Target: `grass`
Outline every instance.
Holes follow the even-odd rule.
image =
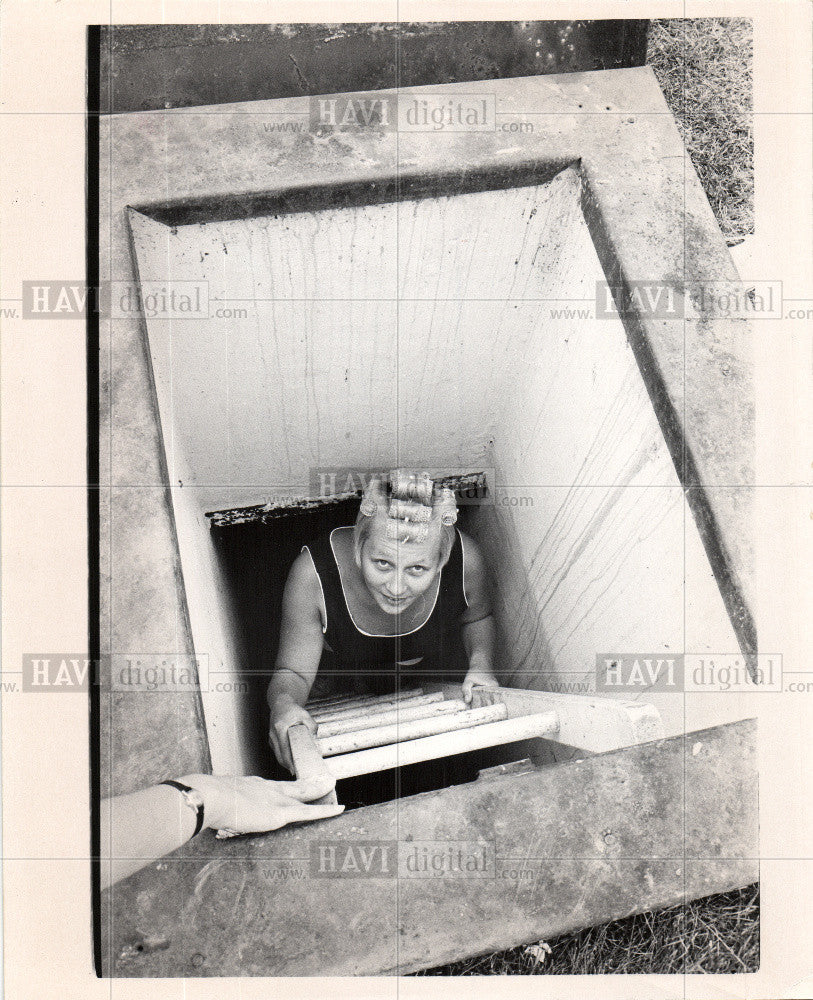
[[[516,948],[415,973],[420,976],[647,974],[733,973],[754,972],[759,968],[759,886],[755,884],[744,889],[713,896],[672,907],[656,913],[648,912],[559,937],[548,942],[545,949]],[[534,958],[534,953],[545,956],[543,962]]]
[[[653,20],[650,25],[647,60],[657,78],[721,228],[731,244],[754,232],[753,200],[754,196],[752,110],[752,76],[753,48],[751,20],[743,18],[701,18],[697,19]]]

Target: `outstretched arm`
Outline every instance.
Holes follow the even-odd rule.
[[[131,793],[104,800],[101,805],[101,888],[105,888],[179,847],[193,836],[196,824],[196,815],[175,787],[162,784]],[[214,829],[226,828],[237,833],[253,833],[277,829],[289,823],[327,818],[339,814],[345,807],[333,804],[307,804],[332,790],[329,781],[303,781],[277,782],[255,777],[239,777],[192,774],[178,780],[199,793],[203,802],[203,826]]]
[[[271,718],[269,741],[279,762],[293,773],[293,766],[287,734],[288,728],[302,722],[314,733],[316,725],[304,706],[317,672],[323,647],[323,637],[320,611],[321,587],[309,552],[302,552],[290,570],[283,596],[281,631],[275,671],[270,681],[267,694]]]
[[[495,626],[491,607],[486,566],[479,547],[475,541],[461,532],[464,552],[464,586],[468,607],[462,619],[462,636],[469,663],[469,669],[463,683],[463,695],[466,702],[471,702],[474,686],[495,687],[499,684],[493,672],[493,662],[495,639]]]

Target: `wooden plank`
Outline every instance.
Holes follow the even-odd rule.
[[[288,735],[295,772],[297,779],[318,779],[330,774],[324,762],[316,741],[304,724],[298,724],[288,729]],[[335,788],[331,792],[313,801],[320,804],[337,804]]]
[[[558,720],[555,712],[515,719],[507,719],[460,730],[327,758],[325,763],[331,773],[338,779],[386,770],[397,767],[525,739],[537,737],[548,737],[557,731]]]
[[[333,705],[315,703],[311,711],[311,706],[307,706],[310,713],[315,719],[334,710],[342,710],[379,704],[387,700],[401,700],[419,696],[424,693],[422,687],[401,692],[397,692],[381,695],[350,695]]]
[[[502,687],[495,689],[475,689],[473,703],[479,705],[501,702],[507,706],[509,719],[538,712],[555,711],[559,718],[559,732],[555,739],[564,744],[595,753],[608,751],[664,737],[664,729],[659,713],[654,706],[641,702],[626,701],[599,695],[579,695]],[[445,686],[444,691],[447,698],[454,697],[454,686]]]
[[[315,718],[316,723],[320,723],[353,717],[375,714],[375,711],[395,708],[400,705],[408,704],[412,706],[428,704],[445,700],[442,691],[423,694],[412,697],[401,697],[393,695],[382,696],[375,701],[359,706],[320,713]]]
[[[352,693],[337,695],[328,695],[316,698],[310,699],[306,706],[310,712],[311,709],[320,709],[335,705],[344,704],[359,697],[359,696]]]
[[[350,753],[369,748],[399,743],[470,728],[506,719],[507,711],[504,705],[499,704],[433,718],[423,718],[380,725],[317,740],[321,752],[324,757]]]
[[[435,717],[468,710],[468,706],[462,699],[453,699],[414,706],[410,705],[380,711],[372,715],[356,716],[319,724],[316,735],[320,739],[362,729],[418,719]]]

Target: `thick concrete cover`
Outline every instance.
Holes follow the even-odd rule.
[[[114,887],[104,896],[103,951],[106,972],[118,976],[363,975],[409,971],[526,942],[751,883],[759,876],[754,723],[744,722],[518,775],[502,776],[348,813],[329,821],[218,845],[209,835]],[[339,859],[348,851],[396,842],[409,852],[409,843],[432,841],[490,845],[488,877],[326,877],[317,875],[320,842],[337,846]],[[371,871],[381,872],[380,856]]]
[[[572,166],[546,184],[173,227],[132,211],[133,242],[141,280],[205,281],[211,299],[246,316],[175,322],[148,317],[147,329],[171,483],[184,482],[174,501],[190,499],[199,512],[309,493],[312,467],[387,468],[396,454],[404,466],[487,469],[494,503],[479,514],[473,529],[488,553],[503,638],[497,661],[505,682],[522,688],[584,683],[588,692],[597,654],[636,649],[667,656],[684,647],[702,655],[736,651],[737,643],[620,318],[594,319],[590,299],[603,275],[582,210],[582,179]],[[202,695],[215,770],[251,770],[251,761],[229,756],[230,730],[210,724],[225,714],[224,703],[241,696],[211,690]],[[659,699],[668,735],[696,727],[678,698]],[[196,649],[210,649],[196,632],[196,608],[190,608]],[[189,595],[191,563],[180,537]]]

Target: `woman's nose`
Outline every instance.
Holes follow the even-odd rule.
[[[404,596],[407,590],[406,580],[404,576],[398,573],[394,573],[389,583],[392,596],[398,598]]]

